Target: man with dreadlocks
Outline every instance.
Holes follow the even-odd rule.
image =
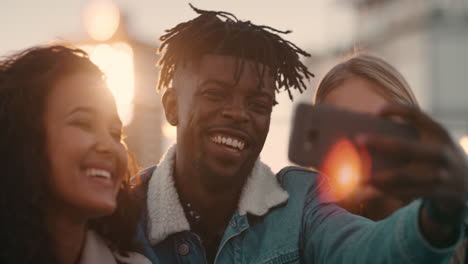
[[[449,228],[449,233],[431,240],[423,238],[418,229],[419,204],[414,204],[401,210],[388,219],[377,223],[351,214],[318,198],[317,187],[325,184],[314,172],[294,167],[285,168],[276,175],[258,159],[268,133],[271,112],[275,101],[275,92],[285,89],[292,99],[291,88],[301,91],[307,87],[302,80],[313,76],[299,60],[299,56],[310,56],[306,52],[277,35],[282,32],[266,26],[255,25],[248,21],[240,21],[230,13],[199,10],[191,6],[200,15],[192,20],[178,25],[162,36],[160,51],[165,51],[160,60],[161,69],[158,89],[165,89],[163,100],[166,118],[171,125],[177,126],[177,144],[169,149],[158,166],[146,170],[140,174],[141,185],[138,190],[145,208],[138,239],[144,247],[143,253],[155,263],[395,263],[440,263],[455,247],[433,248],[429,242],[445,241],[438,246],[454,245],[459,233]],[[426,219],[422,217],[422,227],[424,232]]]

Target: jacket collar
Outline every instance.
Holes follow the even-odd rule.
[[[113,264],[117,264],[117,260],[123,263],[136,264],[152,264],[147,258],[140,254],[133,252],[128,253],[128,257],[120,255],[116,252],[112,252],[111,250],[100,236],[96,233],[90,230],[86,233],[86,240],[82,251],[80,260],[80,264],[96,264],[100,263]]]
[[[186,218],[176,190],[173,175],[175,156],[175,145],[170,148],[154,171],[148,186],[147,204],[148,212],[148,231],[150,243],[153,245],[163,240],[170,235],[178,232],[190,230],[189,224]],[[238,211],[239,215],[245,215],[248,213],[259,216],[266,214],[271,208],[287,201],[289,195],[278,183],[275,175],[270,168],[258,159],[242,191],[238,206]]]

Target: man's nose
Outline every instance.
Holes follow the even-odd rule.
[[[229,118],[237,122],[246,122],[249,120],[249,116],[247,110],[247,109],[241,100],[237,99],[233,99],[223,107],[222,113],[224,117]]]

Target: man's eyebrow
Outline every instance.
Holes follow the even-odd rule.
[[[202,86],[206,85],[213,84],[226,88],[231,88],[235,86],[235,84],[230,82],[212,78],[208,78],[208,79],[202,81],[199,86],[201,87]],[[273,96],[270,94],[262,90],[258,89],[257,88],[253,95],[254,96],[262,96],[267,97],[273,100],[274,101],[275,100],[275,96]]]
[[[211,78],[207,78],[209,79],[203,80],[200,84],[200,86],[206,86],[204,85],[214,84],[223,87],[227,88],[231,88],[235,85],[233,83],[221,80]]]

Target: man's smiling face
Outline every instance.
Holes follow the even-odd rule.
[[[263,147],[269,128],[271,112],[275,101],[275,91],[273,79],[265,72],[262,86],[258,86],[260,82],[257,65],[250,61],[244,61],[244,66],[238,82],[234,79],[238,61],[234,57],[217,55],[205,55],[197,66],[187,66],[176,74],[174,82],[174,88],[169,89],[163,97],[167,118],[170,123],[177,126],[177,158],[176,171],[180,168],[185,172],[195,170],[199,173],[204,185],[219,191],[230,186],[243,184],[250,173]]]

